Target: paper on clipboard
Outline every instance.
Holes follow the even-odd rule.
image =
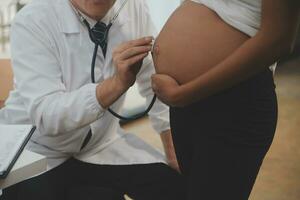
[[[31,125],[0,125],[0,177],[4,176],[5,173],[7,173],[14,163],[26,144],[30,137],[32,133],[33,126]]]

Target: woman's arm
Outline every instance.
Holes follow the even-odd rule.
[[[264,70],[279,59],[292,51],[300,18],[300,5],[299,1],[289,0],[263,0],[262,5],[262,19],[261,28],[255,36],[247,41],[231,55],[217,66],[213,68],[206,73],[183,85],[179,86],[174,79],[165,75],[157,75],[153,76],[153,89],[161,100],[170,105],[177,106],[183,106],[189,104],[225,89],[229,88],[247,79],[257,73]]]

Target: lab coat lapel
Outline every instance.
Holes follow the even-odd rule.
[[[80,33],[80,22],[78,17],[71,6],[69,0],[63,0],[57,5],[58,15],[58,16],[61,28],[61,32],[68,34],[76,33]]]
[[[74,11],[70,4],[69,0],[63,0],[57,5],[58,7],[58,15],[62,32],[67,34],[76,33],[80,33],[80,28],[82,25],[77,15]],[[115,28],[116,26],[120,27],[122,26],[129,21],[128,13],[126,13],[127,8],[123,8],[123,9],[117,19],[114,23]],[[117,10],[120,6],[120,1],[118,0],[115,4],[112,9],[112,11],[107,14],[113,15],[115,14]]]
[[[69,61],[75,65],[79,63],[74,63],[75,59],[84,66],[89,66],[91,62],[94,45],[89,39],[88,31],[84,25],[80,21],[77,15],[74,11],[69,2],[69,0],[63,0],[58,5],[57,9],[61,32],[66,36],[66,40],[68,44],[70,53],[75,56],[71,56],[74,62]],[[102,81],[102,80],[112,76],[115,71],[112,61],[112,51],[114,47],[122,42],[127,41],[123,29],[122,31],[123,25],[130,22],[129,16],[127,12],[125,12],[129,10],[124,7],[117,19],[114,23],[110,31],[109,35],[109,39],[107,52],[107,56],[104,60],[104,58],[101,51],[99,49],[97,57],[95,71],[95,76],[96,82]],[[122,2],[122,1],[117,0],[116,4],[108,14],[109,15],[114,15]],[[90,73],[90,71],[87,67],[87,73]],[[78,54],[81,59],[79,61]],[[126,27],[124,27],[126,32],[127,32]]]

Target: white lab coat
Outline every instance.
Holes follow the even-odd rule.
[[[27,147],[28,149],[46,156],[48,160],[48,169],[57,166],[72,156],[84,161],[97,164],[103,164],[122,165],[144,163],[164,162],[164,156],[160,153],[133,135],[125,133],[120,127],[117,119],[100,106],[96,98],[96,84],[91,84],[90,67],[94,45],[89,38],[87,29],[78,19],[67,0],[34,0],[20,11],[17,15],[12,26],[11,33],[12,65],[15,77],[15,89],[11,92],[4,109],[0,110],[0,123],[13,124],[35,124],[38,128]],[[116,73],[112,61],[112,52],[114,47],[126,41],[155,34],[155,28],[149,16],[148,8],[144,0],[129,0],[110,30],[107,54],[105,60],[99,49],[95,70],[96,82],[99,83]],[[150,78],[154,71],[152,60],[149,56],[144,61],[143,67],[137,78],[140,93],[147,98],[147,103],[151,101],[153,94],[151,87]],[[150,113],[150,118],[154,128],[159,133],[169,129],[169,118],[168,107],[158,101]],[[117,0],[115,5],[103,20],[107,24],[123,1]],[[80,148],[90,128],[93,132],[93,136],[87,146],[80,152]],[[113,104],[112,109],[117,112],[122,109],[125,95]]]

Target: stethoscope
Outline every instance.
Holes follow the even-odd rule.
[[[107,44],[108,38],[108,34],[111,27],[114,23],[122,10],[128,1],[129,0],[125,0],[117,11],[113,18],[111,19],[109,23],[106,27],[106,30],[102,41],[97,40],[94,34],[91,30],[90,24],[88,22],[82,15],[73,5],[71,0],[71,6],[76,13],[79,18],[80,21],[85,25],[89,32],[89,36],[91,40],[95,45],[93,55],[91,66],[91,79],[92,83],[95,83],[95,66],[98,49],[99,45],[104,42],[106,42]],[[121,120],[126,121],[131,121],[146,116],[152,108],[156,100],[156,95],[154,95],[151,102],[148,107],[145,111],[132,117],[126,117],[119,114],[115,112],[110,108],[108,108],[108,110],[112,115]]]

